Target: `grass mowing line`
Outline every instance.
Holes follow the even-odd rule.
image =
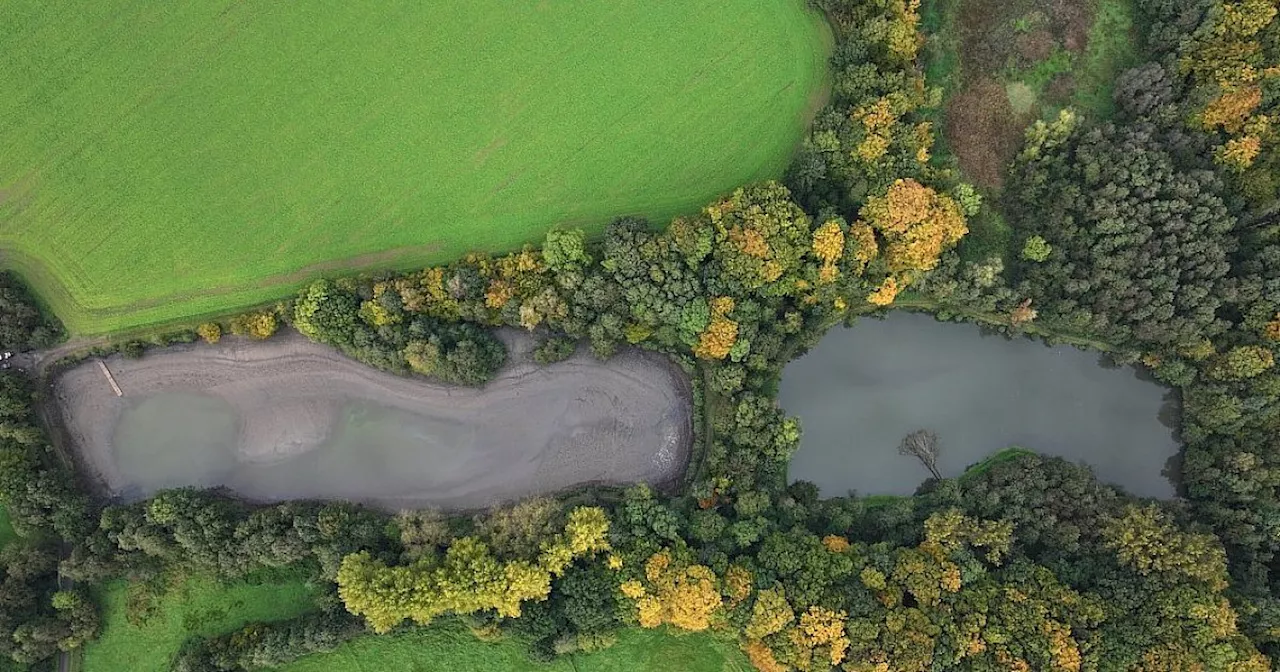
[[[474,0],[444,11],[383,0],[355,4],[326,0],[310,11],[230,0],[185,6],[78,0],[57,7],[33,0],[11,0],[0,28],[0,89],[0,199],[0,246],[76,335],[105,333],[264,302],[296,288],[300,269],[419,266],[451,259],[473,249],[504,250],[537,240],[551,224],[583,225],[596,232],[613,215],[642,214],[660,220],[691,211],[740,184],[780,174],[806,128],[825,75],[830,39],[823,19],[800,0],[737,0],[679,3]]]
[[[114,582],[99,590],[97,596],[103,615],[102,635],[84,648],[82,669],[86,672],[168,672],[172,657],[189,637],[218,635],[243,627],[246,623],[280,620],[298,616],[312,609],[312,590],[299,581],[284,580],[259,584],[242,583],[224,584],[205,577],[193,577],[166,592],[156,600],[154,613],[139,626],[128,622],[127,587],[123,581]]]

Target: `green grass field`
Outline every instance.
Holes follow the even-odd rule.
[[[709,635],[672,636],[664,631],[633,630],[622,633],[617,645],[602,652],[562,659],[551,665],[530,662],[520,642],[482,643],[458,624],[445,623],[426,631],[382,637],[366,636],[345,645],[332,653],[312,655],[283,668],[289,672],[505,672],[668,672],[746,672],[751,669],[733,642],[722,641]],[[154,603],[154,612],[141,627],[129,623],[125,583],[112,583],[99,593],[104,623],[102,637],[86,646],[81,668],[84,672],[168,672],[171,658],[192,635],[209,636],[230,632],[250,622],[288,619],[311,609],[311,593],[302,583],[285,580],[276,583],[223,585],[206,579],[191,579],[166,593]]]
[[[617,644],[604,651],[558,659],[550,664],[534,663],[526,657],[520,644],[512,641],[488,643],[478,640],[470,633],[454,624],[415,633],[382,637],[367,636],[342,646],[333,652],[306,657],[281,668],[282,672],[707,672],[748,672],[752,669],[734,643],[722,641],[706,634],[674,635],[664,631],[629,630],[621,633]]]
[[[139,3],[122,0],[0,1],[0,243],[0,262],[21,272],[75,334],[95,334],[220,312],[280,297],[316,275],[353,268],[402,268],[450,259],[470,249],[504,250],[539,239],[548,227],[561,223],[596,230],[614,215],[643,214],[659,220],[696,208],[743,183],[780,174],[822,95],[831,40],[824,22],[800,0],[709,0],[655,3],[647,0],[426,3],[322,1],[305,5],[234,0],[188,3]]]
[[[193,578],[167,592],[154,603],[154,613],[139,626],[129,622],[127,604],[127,586],[122,582],[111,583],[97,594],[104,618],[101,637],[85,647],[81,669],[85,672],[169,672],[171,658],[188,638],[194,635],[211,636],[235,630],[250,622],[279,620],[295,617],[312,608],[311,592],[303,583],[292,581],[254,585],[246,583],[224,585],[207,579]]]

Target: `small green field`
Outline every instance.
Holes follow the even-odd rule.
[[[171,658],[188,638],[195,635],[210,636],[235,630],[248,623],[292,618],[312,609],[312,591],[300,582],[284,580],[260,584],[239,583],[226,585],[204,578],[191,578],[173,587],[151,603],[150,613],[144,615],[135,609],[134,622],[130,620],[129,590],[124,582],[112,582],[97,595],[104,618],[101,637],[85,646],[82,669],[86,672],[169,672]]]
[[[451,625],[432,628],[426,631],[390,636],[367,636],[342,646],[330,653],[313,655],[281,668],[284,672],[499,672],[748,672],[752,669],[734,643],[722,641],[705,634],[674,635],[664,631],[628,630],[620,634],[618,642],[611,648],[591,654],[576,654],[549,664],[532,662],[527,657],[522,646],[512,641],[489,643],[478,640],[463,628]]]
[[[95,334],[221,312],[279,297],[319,274],[354,268],[401,268],[450,259],[473,249],[502,250],[540,239],[547,228],[560,223],[596,230],[614,215],[642,214],[658,220],[691,210],[744,183],[780,174],[822,97],[831,38],[824,22],[800,0],[723,0],[711,2],[469,0],[465,3],[322,0],[308,5],[231,0],[196,3],[139,3],[122,0],[2,0],[0,45],[0,261],[22,273],[75,334]]]
[[[751,669],[734,643],[707,635],[673,635],[663,631],[631,630],[623,632],[615,646],[595,654],[580,654],[549,664],[533,663],[520,643],[508,640],[495,643],[483,642],[454,622],[426,630],[390,636],[365,636],[328,653],[306,657],[282,669],[292,672],[460,672],[571,672],[746,672]],[[104,623],[102,636],[84,649],[83,672],[168,672],[171,658],[189,637],[225,634],[252,622],[280,620],[300,615],[312,607],[312,592],[300,582],[285,580],[258,584],[240,583],[225,585],[203,578],[191,578],[169,590],[150,604],[152,608],[141,624],[130,623],[129,588],[122,582],[111,583],[99,593]]]

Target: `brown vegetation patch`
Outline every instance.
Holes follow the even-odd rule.
[[[1093,3],[1086,0],[1053,0],[1047,3],[1052,27],[1066,49],[1072,52],[1083,52],[1087,45],[1089,30],[1093,20]]]
[[[1059,48],[1080,55],[1086,48],[1095,5],[1091,0],[962,0],[956,23],[964,88],[952,94],[945,113],[945,129],[947,140],[968,180],[988,189],[999,189],[1006,167],[1021,146],[1024,128],[1045,109],[1067,104],[1075,93],[1076,79],[1068,73],[1057,77],[1046,88],[1021,81],[1016,75],[1052,58]]]
[[[971,73],[994,73],[1002,68],[1010,55],[1009,48],[1013,37],[1009,14],[1005,8],[1011,3],[1003,3],[998,0],[965,0],[960,15],[961,57],[965,70]]]
[[[1052,33],[1044,28],[1030,32],[1018,34],[1015,40],[1015,49],[1022,64],[1029,65],[1048,58],[1051,54],[1056,42]]]
[[[1005,87],[994,79],[988,77],[977,81],[951,98],[946,111],[946,130],[952,150],[967,178],[979,186],[989,189],[999,189],[1007,166],[1020,147],[1024,128],[1029,121],[1029,115],[1016,115],[1009,102]]]
[[[1087,45],[1089,31],[1093,18],[1093,3],[1088,0],[964,0],[959,22],[962,61],[967,72],[995,75],[1014,63],[1021,67],[1030,66],[1049,57],[1056,44],[1073,53],[1082,53]]]
[[[1071,73],[1063,73],[1054,78],[1049,84],[1045,90],[1044,99],[1046,103],[1058,106],[1064,106],[1069,103],[1076,89],[1076,78]]]

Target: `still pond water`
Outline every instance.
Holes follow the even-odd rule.
[[[920,428],[936,432],[941,448],[939,467],[944,476],[957,476],[968,466],[1005,447],[1016,446],[1090,465],[1099,478],[1141,496],[1172,497],[1175,489],[1162,472],[1178,448],[1170,421],[1176,414],[1168,389],[1138,377],[1134,369],[1103,366],[1099,355],[1067,346],[1047,347],[1038,341],[983,335],[975,325],[940,322],[921,314],[893,313],[886,320],[862,319],[852,328],[834,328],[817,347],[785,367],[779,396],[784,409],[801,419],[804,436],[788,470],[791,479],[815,482],[824,496],[894,494],[910,494],[929,474],[915,458],[898,455],[897,446],[905,435]]]

